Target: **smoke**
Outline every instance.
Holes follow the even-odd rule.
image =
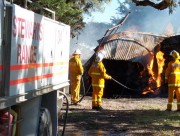
[[[163,11],[161,11],[154,9],[152,9],[150,13],[146,16],[142,25],[143,26],[142,29],[144,31],[151,32],[157,34],[164,34],[164,33],[167,29],[168,26],[170,25],[173,27],[168,29],[173,29],[174,30],[170,30],[174,32],[174,34],[180,33],[177,31],[180,27],[180,22],[177,20],[178,16],[177,11],[172,14],[169,14],[169,10],[168,9]],[[180,11],[179,8],[178,10]],[[157,10],[155,11],[153,10]]]
[[[71,57],[73,53],[76,49],[80,49],[82,53],[81,56],[82,62],[84,65],[86,61],[90,59],[90,58],[94,53],[93,48],[90,47],[90,45],[89,47],[87,43],[82,43],[84,42],[80,43],[76,43],[76,45],[75,46],[71,46],[70,51],[70,56],[71,54],[70,58]]]
[[[76,48],[80,49],[82,53],[81,58],[83,62],[83,64],[88,60],[89,60],[92,55],[94,54],[94,50],[98,45],[97,39],[98,40],[105,34],[106,30],[113,26],[109,25],[111,24],[97,23],[96,23],[90,22],[92,23],[88,23],[85,28],[81,31],[81,34],[76,37],[72,39],[71,40],[70,50],[70,54],[72,54]]]
[[[135,4],[129,2],[125,2],[126,4],[128,3],[128,9],[127,7],[125,11],[123,11],[123,15],[124,15],[130,11],[131,13],[127,20],[124,24],[121,29],[124,30],[132,30],[130,29],[136,27],[137,29],[136,31],[146,32],[151,33],[163,35],[166,30],[168,25],[171,24],[174,32],[173,34],[178,34],[180,31],[180,23],[178,20],[179,16],[178,14],[180,11],[180,6],[176,7],[171,15],[170,13],[169,15],[169,9],[161,10],[156,9],[152,7],[146,6],[135,6]],[[122,16],[122,6],[126,6],[125,5],[124,3],[120,3],[120,7],[117,10],[117,16],[115,20],[112,21],[114,22],[118,22],[118,21]]]
[[[134,31],[164,35],[176,35],[180,33],[180,24],[179,17],[178,13],[180,13],[180,7],[178,7],[174,10],[172,14],[169,14],[169,9],[163,10],[158,10],[152,7],[145,6],[135,6],[135,4],[127,0],[125,4],[121,3],[120,2],[119,8],[117,8],[116,16],[111,18],[112,21],[111,24],[103,23],[96,23],[92,22],[88,23],[78,36],[72,39],[71,40],[71,44],[70,51],[71,55],[73,51],[78,48],[82,51],[82,59],[84,63],[89,59],[94,52],[94,50],[98,45],[98,44],[97,40],[101,39],[105,33],[107,29],[112,28],[113,24],[117,24],[130,10],[131,13],[127,19],[119,29],[118,31]],[[123,8],[121,7],[124,6]]]

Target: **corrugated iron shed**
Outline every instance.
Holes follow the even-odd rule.
[[[127,31],[123,32],[119,32],[104,38],[103,39],[100,46],[96,48],[100,48],[106,51],[105,59],[125,60],[128,60],[136,62],[145,62],[142,60],[146,59],[147,56],[155,54],[154,53],[154,48],[167,37],[163,35],[157,35],[149,33],[136,32],[132,32]]]

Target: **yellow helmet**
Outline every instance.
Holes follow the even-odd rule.
[[[179,59],[180,57],[179,58],[179,53],[176,51],[174,50],[170,52],[170,55],[175,59]]]

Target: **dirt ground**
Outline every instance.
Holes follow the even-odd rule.
[[[167,102],[167,98],[125,98],[111,99],[103,98],[103,108],[106,110],[98,111],[92,110],[91,103],[91,96],[85,96],[83,100],[77,105],[69,105],[69,109],[68,113],[67,122],[65,129],[65,136],[180,136],[180,112],[176,112],[176,99],[172,112],[165,111]],[[59,131],[61,132],[63,128],[63,122],[65,118],[65,113],[66,105],[64,104],[62,108],[61,112],[59,116]],[[70,99],[70,96],[67,98]]]

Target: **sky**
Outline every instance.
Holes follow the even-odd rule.
[[[118,8],[119,4],[118,5],[118,0],[111,0],[111,2],[107,4],[104,4],[105,9],[103,13],[99,12],[93,12],[91,17],[87,16],[85,16],[85,20],[84,20],[86,23],[91,22],[96,22],[101,23],[99,22],[108,23],[112,22],[110,20],[110,19],[112,16],[116,16],[116,11],[117,13],[116,9]],[[120,0],[123,1],[125,0]]]

